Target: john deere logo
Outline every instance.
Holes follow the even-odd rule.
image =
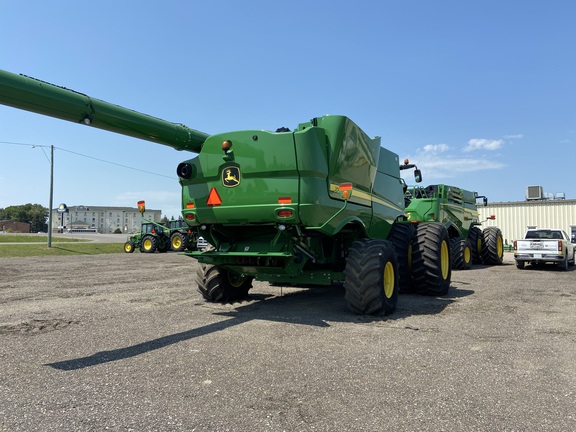
[[[240,168],[232,166],[225,168],[222,172],[222,182],[225,187],[234,187],[240,185]]]

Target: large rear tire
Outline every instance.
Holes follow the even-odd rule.
[[[148,235],[142,239],[141,252],[146,253],[153,253],[156,251],[157,247],[157,240],[154,236]]]
[[[459,270],[469,270],[472,266],[472,248],[468,239],[460,237],[450,239],[451,252],[452,256],[452,269]]]
[[[482,262],[487,265],[498,265],[502,264],[504,247],[502,234],[499,228],[495,227],[487,227],[482,232],[482,246],[481,250]]]
[[[432,222],[428,223],[419,223],[416,234],[416,240],[413,245],[413,252],[412,265],[413,271],[414,291],[421,294],[438,296],[445,295],[449,290],[451,279],[451,262],[450,255],[449,236],[445,227],[439,223]]]
[[[468,237],[471,246],[472,258],[472,262],[476,264],[481,264],[482,262],[481,256],[482,244],[482,231],[478,227],[474,226],[469,230]]]
[[[362,239],[353,243],[349,250],[344,272],[345,278],[344,284],[345,292],[345,298],[351,311],[360,314],[374,315],[381,313],[387,315],[393,312],[397,305],[399,288],[398,265],[397,257],[392,243],[386,240],[376,239]]]
[[[218,266],[205,264],[200,264],[196,274],[196,281],[198,285],[198,290],[206,301],[213,302],[227,303],[244,299],[248,296],[248,292],[252,285],[253,277],[244,277],[240,275],[224,269]]]
[[[172,235],[170,242],[171,245],[171,249],[176,252],[181,252],[185,250],[186,248],[186,239],[185,235],[179,232],[177,232]]]
[[[387,239],[393,244],[397,255],[398,266],[399,290],[400,293],[410,292],[412,287],[412,243],[415,230],[414,225],[410,223],[397,223],[399,222],[393,224]]]

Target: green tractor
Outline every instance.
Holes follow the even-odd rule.
[[[177,252],[182,252],[186,250],[197,250],[197,236],[194,231],[192,231],[186,222],[182,219],[175,220],[167,221],[165,230],[170,239],[171,250]]]
[[[483,198],[483,205],[487,205],[487,198],[476,193],[452,186],[437,184],[425,187],[415,186],[408,189],[405,194],[406,200],[406,212],[410,221],[417,223],[435,221],[442,223],[447,229],[450,239],[452,263],[452,268],[459,270],[471,269],[473,263],[480,263],[488,265],[497,265],[502,264],[504,248],[502,232],[496,227],[487,227],[482,230],[477,209],[477,200]]]
[[[77,123],[139,138],[194,153],[177,166],[177,173],[182,190],[182,215],[191,230],[208,241],[212,246],[203,251],[183,252],[200,263],[193,279],[204,299],[211,302],[232,302],[246,297],[254,279],[278,285],[328,286],[342,283],[349,308],[358,314],[392,313],[397,304],[399,290],[412,288],[424,294],[441,295],[448,291],[451,279],[450,236],[446,226],[438,220],[410,221],[405,210],[403,181],[399,171],[416,167],[407,163],[400,164],[398,155],[382,146],[379,137],[370,138],[349,118],[337,115],[317,117],[297,125],[293,130],[283,127],[273,130],[246,130],[210,135],[93,98],[84,94],[28,77],[0,71],[0,103]],[[417,183],[422,178],[417,168],[414,172]]]
[[[166,231],[166,227],[150,220],[144,219],[141,225],[141,231],[133,235],[129,236],[124,245],[124,251],[127,253],[132,253],[135,249],[139,249],[143,253],[153,253],[157,251],[161,253],[169,251],[171,246],[170,237]]]

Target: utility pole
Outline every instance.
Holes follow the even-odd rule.
[[[48,247],[51,248],[52,238],[52,219],[53,197],[53,183],[54,161],[54,147],[55,146],[51,145],[50,162],[50,187],[49,206],[48,229]]]

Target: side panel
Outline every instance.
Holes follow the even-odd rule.
[[[301,176],[300,183],[300,217],[304,227],[318,227],[330,220],[320,231],[329,235],[336,232],[352,218],[363,227],[369,225],[372,215],[370,191],[371,187],[373,167],[372,142],[351,120],[341,116],[327,116],[317,119],[319,127],[303,127],[294,134],[298,163],[298,169]],[[352,183],[354,191],[345,211],[336,215],[346,204],[338,189],[340,183]],[[364,149],[359,157],[353,149]]]
[[[380,148],[380,152],[377,171],[375,178],[372,194],[373,198],[373,219],[370,229],[370,237],[386,238],[393,222],[400,215],[404,213],[404,200],[403,187],[400,179],[399,160],[398,155],[384,148]]]

